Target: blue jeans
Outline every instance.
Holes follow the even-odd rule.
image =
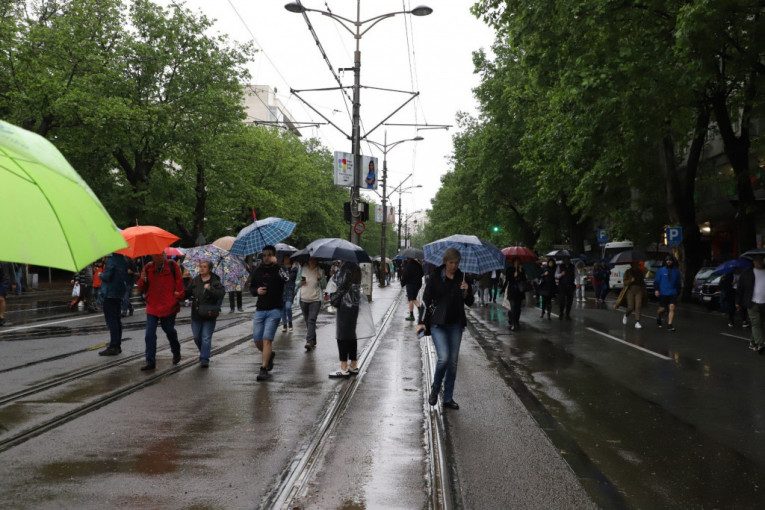
[[[23,267],[18,267],[16,271],[15,277],[16,283],[16,294],[18,295],[22,294],[22,283],[23,271]]]
[[[450,402],[452,399],[458,364],[458,358],[463,330],[462,326],[458,323],[454,324],[438,325],[431,325],[431,332],[438,359],[434,376],[433,389],[439,391],[443,380],[444,384],[443,402]]]
[[[212,336],[216,325],[216,320],[196,320],[192,318],[191,323],[192,332],[196,346],[200,349],[200,361],[205,362],[209,362],[211,347]]]
[[[145,341],[146,347],[145,354],[146,362],[151,365],[155,364],[157,336],[156,332],[158,323],[166,334],[173,354],[180,354],[180,344],[178,340],[178,335],[175,329],[176,314],[164,317],[158,317],[147,313],[145,336]]]
[[[255,343],[262,342],[264,339],[273,340],[281,317],[281,309],[272,309],[270,310],[256,310],[256,311],[253,321],[253,340]]]
[[[292,312],[293,300],[284,301],[284,305],[282,309],[281,320],[283,325],[291,324],[293,319]]]
[[[133,310],[133,306],[130,300],[133,288],[134,283],[130,277],[126,282],[126,290],[122,300],[121,306],[121,310],[123,314],[127,314],[129,310]]]

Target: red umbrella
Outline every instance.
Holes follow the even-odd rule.
[[[507,247],[501,250],[505,257],[506,262],[511,262],[514,258],[518,258],[521,263],[536,262],[539,258],[534,251],[528,248],[520,246],[514,246],[510,247]]]
[[[162,254],[165,249],[180,238],[160,228],[153,226],[136,226],[125,229],[120,232],[128,244],[128,248],[123,249],[116,252],[133,258],[146,255]]]
[[[175,256],[177,257],[181,257],[185,255],[185,252],[180,249],[179,248],[170,246],[164,249],[164,252],[166,256],[171,257]]]

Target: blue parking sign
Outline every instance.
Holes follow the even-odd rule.
[[[682,244],[682,227],[667,227],[666,232],[667,246],[671,248],[679,248]]]
[[[597,232],[597,236],[598,242],[600,246],[604,246],[609,240],[608,231],[605,229],[598,229]]]

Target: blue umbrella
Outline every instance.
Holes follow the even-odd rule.
[[[724,274],[730,274],[734,273],[736,269],[743,269],[748,268],[752,266],[752,262],[747,259],[733,259],[725,262],[721,264],[714,270],[713,274],[719,275]]]
[[[495,246],[489,242],[472,235],[456,234],[428,244],[423,247],[425,261],[437,265],[441,265],[444,253],[450,248],[456,248],[461,253],[460,269],[466,273],[482,274],[491,271],[504,269],[505,255]]]
[[[237,236],[230,250],[230,253],[241,256],[245,256],[259,252],[267,245],[274,245],[290,236],[296,226],[296,223],[276,217],[271,217],[263,220],[257,221],[241,230]]]

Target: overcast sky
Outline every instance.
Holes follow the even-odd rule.
[[[476,114],[475,101],[471,91],[478,83],[478,77],[473,73],[472,52],[480,48],[488,50],[493,40],[493,32],[469,13],[472,0],[421,0],[435,10],[428,16],[397,15],[374,26],[361,39],[361,86],[420,92],[419,96],[386,123],[452,124],[449,130],[420,130],[410,127],[381,126],[368,137],[382,144],[387,129],[388,143],[417,136],[425,137],[424,141],[403,143],[388,152],[388,175],[389,191],[410,174],[415,174],[402,188],[412,183],[423,186],[403,195],[402,209],[407,212],[428,208],[440,185],[440,178],[450,167],[451,139],[456,130],[456,112],[463,111]],[[277,88],[279,97],[297,121],[323,121],[291,93],[289,89],[302,90],[337,86],[302,16],[284,10],[285,0],[187,0],[185,6],[216,20],[215,30],[238,42],[253,41],[260,51],[249,66],[253,83]],[[354,37],[333,20],[318,13],[307,13],[333,69],[353,67]],[[396,110],[411,95],[361,88],[362,136]],[[350,101],[344,102],[339,91],[300,93],[304,98],[347,133],[351,132]],[[366,20],[381,14],[411,9],[420,4],[420,0],[362,0],[361,19]],[[317,136],[332,151],[351,152],[351,142],[331,125],[302,129],[304,136]],[[331,11],[337,15],[355,20],[357,2],[353,0],[303,0],[304,7]],[[382,169],[382,153],[362,143],[362,153],[379,157]],[[353,85],[353,71],[338,73],[344,85]],[[398,206],[398,195],[391,195],[392,204]],[[156,0],[161,5],[170,5],[171,0]]]

